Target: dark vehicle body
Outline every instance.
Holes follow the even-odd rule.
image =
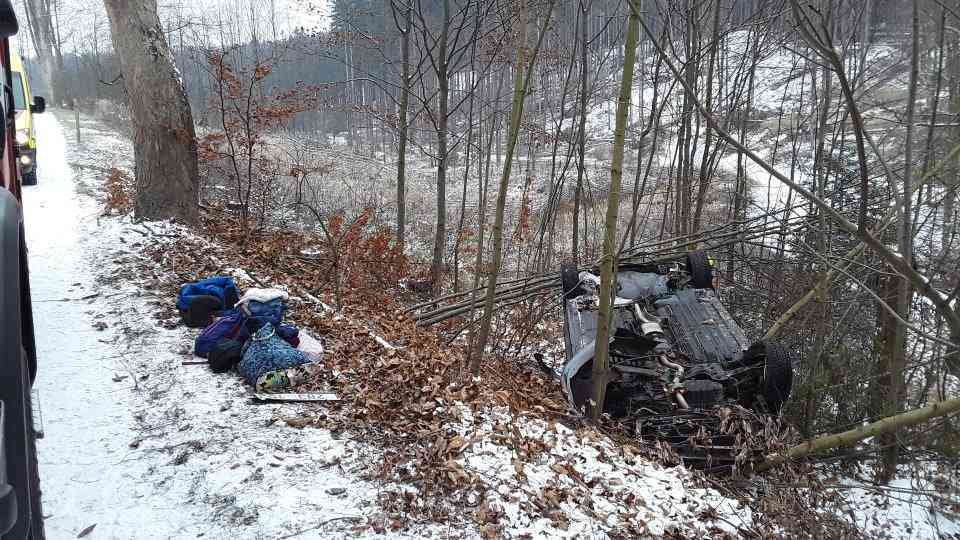
[[[683,259],[622,266],[617,273],[609,352],[609,373],[603,412],[614,418],[639,420],[640,435],[667,439],[678,449],[688,448],[689,434],[700,431],[697,418],[710,418],[708,412],[724,405],[735,405],[764,414],[777,414],[790,393],[792,382],[791,352],[776,343],[759,342],[751,345],[746,335],[724,306],[713,286],[712,264],[705,252],[691,252]],[[592,366],[596,343],[599,276],[566,265],[561,272],[566,360],[561,373],[561,385],[572,407],[582,412],[590,398],[594,382]]]
[[[26,248],[21,201],[21,172],[18,167],[19,156],[17,152],[9,38],[17,32],[18,24],[10,0],[0,0],[0,66],[2,70],[3,96],[0,100],[2,119],[0,137],[0,229],[0,419],[3,425],[0,447],[0,533],[5,539],[44,538],[36,449],[37,432],[34,427],[31,390],[37,369]]]

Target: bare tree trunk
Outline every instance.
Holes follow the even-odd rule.
[[[956,202],[960,185],[960,155],[953,162],[951,167],[945,176],[945,194],[942,209],[943,219],[941,244],[941,249],[944,255],[951,252],[951,247],[956,229]],[[950,110],[952,119],[956,126],[952,131],[952,142],[954,146],[960,144],[960,33],[954,32],[951,45],[947,53],[948,66]]]
[[[63,68],[63,62],[59,39],[54,27],[53,13],[49,0],[23,0],[27,20],[34,47],[46,79],[50,86],[50,98],[53,103],[61,103],[64,99]]]
[[[529,58],[525,58],[525,46],[527,39],[527,7],[526,0],[520,0],[518,22],[518,43],[516,59],[510,129],[501,177],[499,184],[496,211],[492,233],[492,260],[484,269],[487,279],[483,310],[475,348],[471,351],[470,368],[473,373],[478,373],[489,336],[495,302],[497,280],[502,263],[504,213],[514,153],[519,134],[524,105],[524,99],[529,86],[537,56],[548,28],[554,5],[554,0],[549,4],[536,46]],[[525,61],[529,63],[525,73]]]
[[[110,22],[113,45],[118,54],[132,120],[134,135],[136,186],[135,213],[139,219],[162,219],[173,218],[187,222],[196,222],[198,215],[199,180],[197,158],[197,145],[193,120],[187,96],[160,23],[155,0],[104,0]]]
[[[913,243],[912,202],[913,139],[918,76],[919,72],[919,0],[913,0],[912,5],[912,45],[910,75],[908,92],[903,181],[903,190],[901,195],[900,224],[898,231],[898,249],[908,264],[912,264]],[[883,411],[888,416],[899,411],[905,399],[904,371],[906,364],[906,328],[903,323],[885,312],[880,320],[882,332],[881,342],[883,347],[881,365],[882,375],[878,380],[884,403]],[[877,482],[887,483],[895,476],[899,457],[899,443],[895,434],[887,433],[877,438],[881,457],[877,473]],[[912,291],[909,281],[900,276],[890,279],[889,287],[895,309],[901,319],[909,322]],[[860,196],[867,197],[866,192]]]
[[[459,292],[460,282],[460,250],[463,237],[463,232],[466,216],[466,208],[468,189],[468,183],[471,167],[471,153],[474,142],[474,119],[475,97],[474,93],[471,93],[468,109],[467,134],[460,208],[453,253],[453,262],[454,282],[453,286],[454,292]],[[472,67],[475,59],[471,59],[471,65]],[[475,56],[475,49],[473,53]]]
[[[790,461],[804,457],[811,454],[835,448],[854,444],[865,439],[887,433],[894,433],[899,429],[920,424],[930,419],[951,414],[960,410],[960,399],[952,399],[934,403],[925,407],[882,419],[844,432],[820,437],[789,448],[786,453],[770,456],[754,470],[762,472]]]
[[[686,36],[685,47],[686,63],[684,67],[684,76],[690,91],[685,93],[683,98],[681,128],[683,133],[678,142],[680,151],[677,199],[678,204],[674,232],[680,235],[688,234],[692,225],[693,187],[692,177],[696,140],[698,135],[694,120],[693,92],[697,91],[697,80],[700,68],[699,53],[699,2],[687,2],[686,7]]]
[[[575,263],[579,263],[580,252],[579,232],[579,221],[582,208],[583,182],[585,171],[585,146],[586,136],[585,127],[587,111],[588,93],[588,33],[589,13],[592,0],[580,0],[580,6],[582,23],[581,28],[581,62],[579,106],[579,113],[577,137],[578,150],[577,179],[574,195],[572,245],[572,258]]]
[[[706,129],[699,175],[698,197],[696,201],[691,232],[694,233],[700,230],[703,210],[709,185],[709,178],[711,170],[711,158],[710,154],[711,146],[712,128],[708,125]],[[713,102],[713,92],[715,67],[719,45],[720,10],[721,4],[720,0],[715,0],[712,17],[711,48],[706,77],[706,96],[705,107],[712,112]]]
[[[905,328],[895,317],[882,307],[878,307],[877,317],[879,333],[877,337],[877,351],[880,360],[877,367],[875,412],[884,416],[891,416],[897,413],[902,400],[900,396],[903,392],[903,365],[905,361]],[[877,472],[877,482],[886,483],[895,475],[899,452],[896,436],[891,433],[880,437],[877,442],[880,456]],[[888,305],[899,307],[901,290],[905,281],[899,276],[893,274],[881,277],[880,295]]]
[[[477,223],[475,269],[471,306],[478,304],[480,282],[483,275],[483,264],[487,203],[489,183],[491,172],[491,159],[494,140],[499,140],[500,126],[499,106],[494,105],[494,110],[489,115],[488,137],[482,162],[478,162],[478,173],[482,166],[482,174],[478,174],[477,209]],[[506,75],[502,72],[497,75],[497,84],[493,96],[498,104]],[[468,341],[470,354],[474,352],[478,331],[476,326],[472,324]],[[475,308],[471,307],[470,314],[470,320],[474,320]],[[481,106],[491,100],[489,98],[481,100]],[[482,140],[482,128],[479,135]]]
[[[397,239],[398,245],[402,252],[405,242],[405,188],[406,150],[408,139],[408,114],[410,91],[410,38],[412,18],[412,9],[408,4],[404,11],[404,25],[402,29],[395,16],[396,27],[401,34],[401,82],[402,86],[399,107],[399,135],[396,196],[397,212]],[[394,15],[396,15],[396,2],[392,0],[391,5]]]
[[[437,185],[436,194],[437,208],[436,228],[432,263],[431,268],[431,278],[434,294],[439,295],[442,288],[442,270],[446,239],[446,181],[448,161],[449,85],[449,74],[448,69],[449,61],[447,48],[450,23],[450,13],[449,0],[443,0],[443,25],[438,46],[438,63],[437,68],[439,109],[437,131],[438,152]]]
[[[600,266],[601,282],[594,357],[592,366],[593,386],[592,398],[589,409],[592,418],[596,420],[602,413],[607,383],[609,379],[608,361],[610,329],[617,253],[616,235],[623,168],[626,125],[628,120],[639,30],[639,14],[632,10],[629,17],[624,56],[624,64],[616,115],[610,183],[603,242],[603,253]]]

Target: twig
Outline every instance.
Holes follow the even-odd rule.
[[[270,288],[265,283],[260,280],[253,274],[251,270],[247,269],[244,269],[245,272],[250,279],[255,283],[262,288]]]
[[[310,531],[318,529],[332,522],[340,520],[349,520],[356,521],[362,519],[358,516],[340,516],[323,521],[315,525],[278,538],[278,540],[281,540],[294,537]]]

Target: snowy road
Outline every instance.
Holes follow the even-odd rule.
[[[184,328],[167,330],[155,319],[153,303],[173,300],[149,296],[125,263],[138,256],[137,242],[144,238],[127,218],[98,219],[102,208],[92,195],[113,159],[129,163],[130,143],[92,122],[85,126],[82,146],[64,139],[74,135],[71,116],[59,112],[37,116],[39,185],[25,188],[24,200],[39,358],[38,391],[45,436],[39,445],[40,474],[48,539],[73,538],[94,524],[86,538],[272,538],[314,527],[297,538],[324,538],[350,536],[351,521],[334,520],[320,528],[317,523],[344,516],[362,516],[374,511],[377,489],[357,477],[359,455],[351,443],[334,439],[328,431],[293,429],[276,420],[296,414],[296,407],[252,406],[237,378],[214,375],[202,366],[183,366],[194,335]]]
[[[100,341],[109,337],[94,327],[90,316],[98,308],[82,298],[95,293],[94,273],[91,268],[98,247],[96,219],[99,209],[91,197],[79,193],[66,158],[67,150],[63,131],[53,114],[36,116],[40,143],[38,153],[38,186],[25,188],[24,200],[27,225],[38,352],[40,367],[37,378],[45,438],[39,444],[41,479],[48,538],[73,538],[86,527],[96,524],[93,538],[131,535],[156,508],[142,504],[142,471],[122,465],[130,456],[129,442],[136,437],[130,426],[130,414],[123,395],[127,389],[112,382],[117,368],[114,348]],[[157,514],[149,523],[164,523]]]

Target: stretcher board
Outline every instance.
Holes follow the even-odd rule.
[[[253,395],[256,400],[264,402],[313,402],[340,401],[339,395],[333,393],[254,393]]]

